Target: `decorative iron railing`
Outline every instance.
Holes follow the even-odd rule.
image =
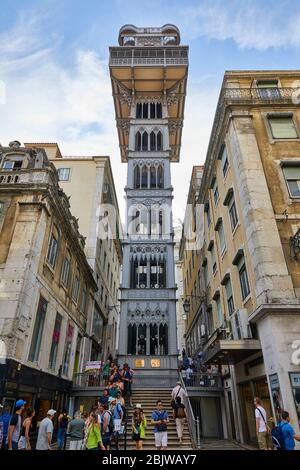
[[[206,373],[196,372],[198,373],[193,373],[186,377],[183,376],[183,381],[187,389],[191,387],[203,388],[218,389],[222,389],[222,379],[221,374],[211,373]]]

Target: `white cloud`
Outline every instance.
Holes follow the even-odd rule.
[[[11,40],[12,47],[9,53],[0,55],[0,79],[6,83],[6,104],[0,106],[0,141],[3,145],[15,139],[25,142],[58,142],[63,155],[110,155],[122,219],[125,213],[124,193],[127,165],[120,162],[119,146],[115,124],[115,116],[107,61],[97,55],[94,51],[76,49],[68,63],[68,67],[56,59],[59,40],[55,41],[50,45],[48,39],[40,31],[42,22],[36,15],[27,26],[27,34],[31,39],[27,46],[23,45],[22,54],[17,46],[25,40],[23,29],[18,22],[13,30],[0,36],[0,52],[4,45],[3,36],[7,35]],[[183,218],[191,173],[193,165],[204,162],[216,101],[218,90],[210,85],[211,75],[197,77],[197,81],[190,83],[186,105],[185,120],[183,132],[183,143],[180,163],[172,165],[174,193],[174,216]],[[5,69],[1,67],[5,62]]]
[[[233,0],[225,2],[220,0],[205,0],[195,7],[185,8],[182,12],[182,22],[186,36],[192,38],[203,37],[220,40],[232,39],[240,48],[253,48],[259,50],[265,50],[272,47],[300,47],[300,10],[299,3],[288,1],[280,1],[271,7],[269,2],[265,2],[258,0]]]

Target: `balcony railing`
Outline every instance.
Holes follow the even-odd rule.
[[[222,379],[221,374],[211,373],[205,373],[197,372],[189,375],[189,377],[184,377],[184,373],[183,376],[183,380],[187,389],[191,387],[198,388],[207,388],[214,389],[219,388],[217,389],[222,389]]]
[[[46,171],[37,170],[37,171],[33,170],[27,171],[29,170],[8,171],[2,170],[0,172],[0,185],[13,184],[39,183],[43,183],[47,182],[50,174]]]
[[[81,388],[100,387],[104,387],[105,385],[105,381],[102,376],[102,372],[100,371],[101,372],[89,373],[80,373],[74,374],[73,379],[73,388]]]
[[[110,52],[110,59],[109,66],[134,66],[138,65],[145,66],[161,65],[159,66],[176,65],[188,65],[188,47],[168,48],[162,48],[158,47],[144,48],[143,49],[131,47],[130,49],[126,49],[122,48],[112,48]]]
[[[228,101],[243,101],[256,103],[275,102],[286,102],[284,101],[292,102],[297,100],[297,104],[299,100],[300,87],[294,87],[258,88],[255,87],[251,88],[223,88],[221,92],[219,105],[221,106]]]

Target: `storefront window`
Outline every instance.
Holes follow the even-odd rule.
[[[269,376],[269,380],[272,398],[273,406],[275,412],[276,422],[280,422],[281,418],[281,414],[283,410],[282,398],[281,397],[280,386],[278,376],[278,374],[276,373]]]

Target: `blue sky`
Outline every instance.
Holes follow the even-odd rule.
[[[175,217],[183,217],[185,203],[192,166],[204,161],[218,94],[225,69],[300,69],[300,2],[296,0],[229,0],[225,1],[211,0],[155,0],[149,1],[43,0],[0,0],[0,82],[5,85],[5,100],[0,101],[0,141],[3,145],[14,139],[22,141],[57,141],[64,155],[92,154],[111,155],[121,210],[124,210],[123,191],[126,175],[126,165],[121,165],[120,161],[107,63],[109,45],[117,44],[118,29],[127,22],[140,26],[160,26],[166,23],[175,23],[181,30],[182,44],[190,45],[190,63],[181,162],[173,166],[173,183],[175,190],[174,209]]]

